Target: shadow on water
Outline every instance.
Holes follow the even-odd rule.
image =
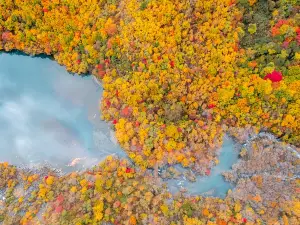
[[[43,53],[39,54],[33,55],[28,54],[19,50],[12,50],[8,52],[6,52],[0,51],[0,57],[3,54],[7,55],[8,54],[10,55],[25,56],[33,58],[48,59],[52,61],[55,61],[57,63],[54,58],[53,55],[48,55]],[[92,75],[89,73],[84,73],[79,75],[82,77],[89,77]],[[74,76],[74,75],[78,75],[78,74],[70,72],[67,73],[70,74]]]
[[[126,156],[114,139],[114,135],[108,124],[100,119],[99,102],[102,96],[103,88],[93,80],[91,76],[70,76],[63,66],[59,65],[48,56],[42,55],[32,57],[17,51],[10,53],[0,53],[0,127],[6,129],[0,129],[0,161],[4,161],[21,166],[33,166],[46,163],[66,171],[70,171],[93,165],[104,159],[107,155],[116,154],[122,156]],[[67,166],[76,158],[77,164],[73,167]]]
[[[10,55],[26,56],[29,57],[36,58],[49,59],[54,61],[54,57],[51,55],[44,54],[30,55],[18,50],[12,50],[8,52],[6,52],[0,51],[0,55],[4,54],[5,55],[9,54]]]

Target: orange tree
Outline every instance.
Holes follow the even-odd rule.
[[[17,1],[7,0],[0,3],[0,48],[6,51],[17,49],[33,55],[43,53],[53,56],[56,61],[66,66],[68,71],[81,74],[91,73],[102,80],[104,88],[103,99],[101,105],[104,119],[114,124],[118,141],[133,160],[143,168],[176,163],[192,167],[202,175],[216,157],[216,150],[222,142],[222,137],[228,127],[243,127],[250,125],[258,130],[267,129],[291,143],[299,144],[299,33],[299,14],[290,10],[298,7],[296,3],[284,1],[272,7],[263,1],[227,1],[208,0],[204,1],[138,0],[59,0],[35,0]],[[261,30],[260,21],[251,17],[247,22],[243,16],[259,9],[268,10],[267,26],[263,27],[268,38],[265,42],[253,41],[246,45],[248,39],[255,40],[256,36]],[[282,81],[272,83],[271,79],[263,79],[271,76],[274,71],[282,77]]]

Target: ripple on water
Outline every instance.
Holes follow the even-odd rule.
[[[0,160],[21,166],[34,166],[46,163],[54,167],[67,171],[75,170],[84,167],[91,166],[113,153],[124,156],[125,154],[114,140],[113,134],[109,128],[108,124],[100,119],[99,104],[103,89],[90,77],[71,76],[62,66],[49,59],[2,53],[0,58]],[[69,167],[71,161],[76,158],[78,163],[75,167]]]

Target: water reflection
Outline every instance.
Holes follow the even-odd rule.
[[[113,153],[126,156],[114,140],[113,134],[109,128],[108,124],[100,120],[99,100],[102,94],[102,87],[89,77],[72,76],[61,66],[49,59],[2,53],[0,57],[0,161],[7,161],[14,164],[30,166],[47,163],[54,167],[67,171],[93,165]],[[78,159],[75,167],[68,167],[76,157]]]
[[[5,161],[17,165],[33,166],[47,164],[65,171],[70,171],[94,165],[109,155],[115,153],[123,158],[127,156],[119,147],[113,133],[105,122],[100,120],[99,102],[103,88],[90,77],[73,76],[55,62],[44,58],[33,58],[21,55],[0,54],[0,161]],[[226,138],[219,158],[220,164],[213,168],[209,177],[197,177],[197,182],[193,183],[183,180],[168,180],[169,189],[174,193],[183,187],[187,189],[190,194],[200,194],[224,197],[226,193],[232,186],[223,180],[222,172],[230,169],[238,157],[238,152],[234,150],[234,141]]]

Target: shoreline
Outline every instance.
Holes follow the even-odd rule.
[[[63,181],[67,184],[71,184],[75,181],[88,180],[95,182],[95,178],[104,172],[107,176],[100,178],[103,179],[110,179],[110,166],[114,167],[118,175],[118,167],[114,164],[119,162],[121,167],[125,166],[124,170],[127,177],[131,174],[127,170],[133,171],[137,175],[133,177],[130,176],[128,181],[139,183],[141,179],[145,179],[147,185],[150,185],[147,193],[151,193],[153,184],[156,188],[154,190],[160,190],[164,193],[168,193],[168,201],[180,201],[181,198],[191,202],[196,201],[201,205],[205,202],[216,201],[217,206],[227,204],[234,204],[234,202],[249,195],[254,191],[251,188],[251,184],[253,177],[262,176],[267,182],[274,182],[274,178],[277,183],[281,180],[281,185],[285,185],[288,191],[293,188],[292,183],[299,179],[298,173],[294,173],[294,176],[285,177],[287,170],[283,170],[279,173],[275,170],[268,174],[264,168],[256,173],[251,173],[247,177],[244,173],[240,173],[234,168],[227,171],[227,175],[222,174],[223,178],[228,182],[232,183],[234,187],[228,191],[224,198],[216,196],[209,196],[214,193],[214,190],[198,194],[190,194],[189,191],[180,191],[173,193],[167,188],[166,184],[169,179],[162,179],[161,176],[157,177],[154,176],[153,171],[149,170],[143,172],[139,170],[139,168],[134,166],[127,160],[123,158],[119,158],[108,156],[103,162],[91,168],[87,168],[82,171],[78,171],[70,173],[62,174],[45,167],[40,170],[38,169],[33,171],[29,169],[21,168],[16,167],[17,174],[17,178],[19,182],[15,189],[21,188],[28,185],[28,181],[23,181],[22,174],[27,174],[28,179],[36,172],[39,176],[38,183],[32,183],[29,188],[24,190],[25,199],[29,199],[33,190],[37,190],[42,187],[46,186],[47,187],[55,188],[47,181],[48,177],[54,177],[55,180],[59,181]],[[272,138],[273,136],[269,134],[263,133],[255,136],[248,140],[246,144],[250,145],[257,142],[257,144],[270,143],[271,149],[277,146],[282,146],[281,150],[276,151],[277,154],[284,149],[290,148],[294,150],[291,146]],[[262,192],[257,192],[267,197],[278,190],[269,189],[267,185],[262,187]],[[8,189],[2,188],[0,196],[2,198],[1,203],[5,207],[5,202],[10,198],[7,194]],[[242,166],[249,158],[241,156],[243,157],[233,164],[233,167]],[[41,207],[39,212],[41,212],[41,214],[45,208],[48,212],[51,210],[51,204],[55,204],[55,199],[50,205],[47,203]],[[280,193],[284,196],[292,196],[294,192],[291,191],[287,193]],[[132,190],[133,187],[125,185],[123,190]],[[288,157],[286,163],[291,163],[292,158]],[[252,156],[250,156],[250,161],[260,161],[254,158],[251,159]],[[61,184],[56,192],[60,193]],[[244,188],[243,183],[250,183]],[[244,147],[245,143],[243,144],[239,143],[240,147]],[[8,166],[8,168],[12,169],[16,166]],[[289,154],[293,154],[293,151],[288,150]],[[255,207],[258,207],[259,203],[255,203]],[[258,148],[259,151],[264,152],[264,150]],[[272,150],[268,149],[269,153],[272,153]],[[296,154],[294,155],[298,158],[300,157]],[[3,167],[0,162],[0,168]],[[245,200],[246,203],[251,200]],[[35,217],[42,221],[43,219]],[[67,194],[64,195],[66,199]],[[94,187],[95,183],[91,188]]]
[[[87,167],[83,167],[79,169],[72,171],[64,171],[60,168],[57,168],[50,165],[50,163],[39,163],[36,165],[29,166],[25,164],[26,165],[20,165],[8,164],[10,165],[17,168],[17,169],[28,173],[39,174],[45,173],[45,170],[55,174],[59,177],[67,176],[73,173],[84,173],[92,169],[103,162],[107,159],[103,159],[103,160],[95,162],[94,166]],[[166,165],[158,169],[159,170],[158,174],[158,178],[163,180],[164,184],[168,181],[173,179],[178,180],[182,179],[187,180],[192,183],[196,181],[196,180],[188,178],[185,174],[186,171],[191,171],[195,176],[199,178],[205,177],[208,175],[201,175],[196,172],[198,171],[193,171],[193,169],[189,167],[185,168],[180,164],[174,164],[170,165]],[[243,148],[248,146],[258,138],[267,138],[271,141],[273,141],[277,144],[279,144],[287,146],[286,149],[296,155],[297,158],[300,158],[300,154],[295,146],[277,140],[275,136],[269,133],[263,132],[256,134],[244,142],[240,141],[233,136],[228,133],[227,138],[232,138],[233,142],[233,147],[232,151],[237,151],[240,153]],[[127,155],[126,157],[119,156],[115,153],[111,154],[106,157],[113,157],[119,160],[126,160],[133,165],[134,168],[139,169],[139,167],[129,159]],[[178,174],[170,177],[162,177],[162,172],[172,168],[177,170]],[[150,168],[145,169],[153,174],[156,169]],[[220,148],[217,152],[218,159],[223,148]],[[232,166],[238,163],[240,159],[240,157],[234,162]],[[182,172],[180,172],[174,167],[179,167]],[[177,178],[181,175],[184,175],[184,178]],[[213,169],[218,165],[215,165],[209,169]],[[226,170],[221,173],[228,172],[228,170]],[[0,163],[4,163],[6,161],[0,162]],[[81,165],[80,163],[77,165]],[[73,166],[76,167],[76,165]]]
[[[91,75],[94,82],[102,88],[103,88],[102,85],[102,84],[99,80],[95,75]]]

